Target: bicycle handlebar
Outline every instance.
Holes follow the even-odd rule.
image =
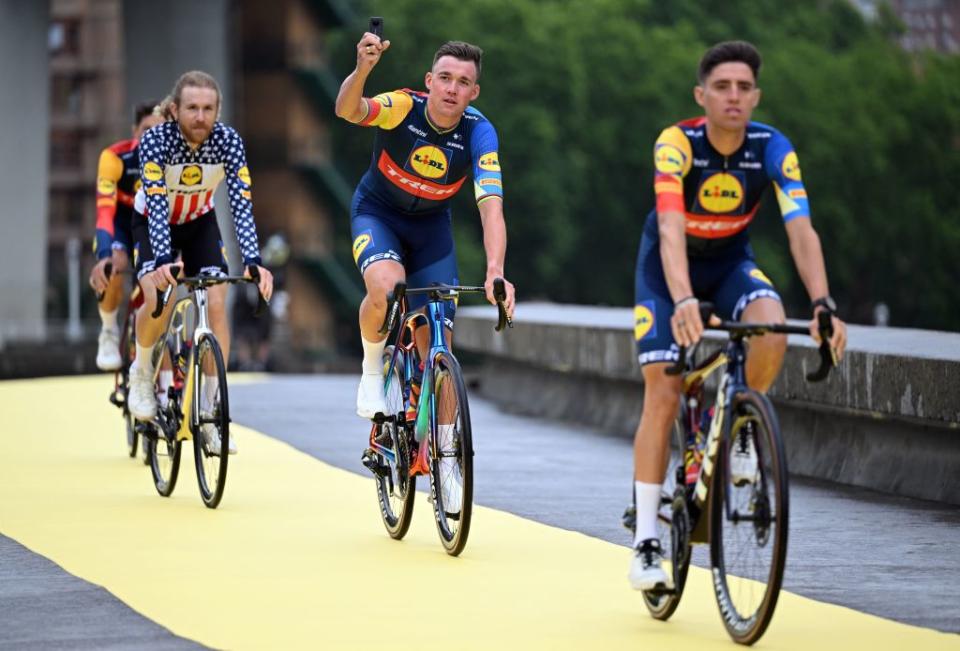
[[[733,336],[740,338],[765,334],[769,332],[787,334],[809,334],[808,327],[777,323],[747,323],[735,321],[723,321],[718,325],[709,325],[709,320],[714,308],[713,304],[705,302],[699,304],[701,319],[706,329],[729,332]],[[819,346],[820,366],[814,371],[807,373],[806,378],[808,382],[819,382],[825,379],[838,362],[835,351],[831,348],[829,339],[833,336],[832,313],[828,310],[823,310],[817,314],[818,331],[821,341]],[[681,345],[677,362],[665,370],[667,374],[673,376],[682,374],[687,368],[687,348]]]
[[[396,283],[393,291],[387,294],[387,308],[384,320],[378,331],[382,336],[388,334],[394,327],[399,316],[399,310],[405,296],[416,294],[434,294],[439,299],[453,300],[457,295],[467,293],[486,293],[486,288],[482,286],[466,286],[438,284],[429,287],[415,288],[407,288],[405,281]],[[506,292],[505,281],[501,278],[495,278],[494,283],[494,296],[498,310],[498,324],[494,327],[497,332],[502,331],[506,327],[513,327],[512,319],[508,315],[505,308]],[[447,296],[440,295],[445,292]]]
[[[247,282],[259,285],[260,278],[259,267],[255,265],[248,265],[247,270],[250,276],[197,276],[180,278],[177,283],[195,287],[206,287],[226,283],[232,283]],[[151,318],[159,318],[163,311],[175,286],[171,284],[164,290],[156,289],[157,297],[156,308],[151,314]],[[260,318],[270,304],[259,291],[258,285],[258,304],[253,316]],[[181,270],[180,265],[173,265],[170,269],[172,275],[176,280]]]

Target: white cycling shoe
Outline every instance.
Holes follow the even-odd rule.
[[[221,454],[221,440],[218,429],[211,423],[205,423],[201,425],[201,431],[203,436],[206,449],[212,454],[218,456]],[[237,454],[237,448],[234,436],[228,436],[228,454],[232,455]],[[213,417],[212,413],[204,411],[200,411],[200,419],[208,419]]]
[[[735,486],[740,487],[755,483],[758,476],[758,459],[752,434],[742,431],[735,440],[729,458],[731,481]]]
[[[634,550],[628,577],[631,587],[635,590],[651,590],[657,587],[666,588],[672,587],[672,582],[662,567],[663,554],[660,542],[656,537],[642,541]]]
[[[122,361],[119,349],[119,331],[114,328],[102,328],[98,338],[98,350],[96,360],[97,368],[103,371],[116,371],[121,367]]]
[[[148,370],[142,370],[135,361],[130,367],[129,380],[129,389],[127,399],[130,412],[137,420],[151,420],[156,417],[157,403],[152,372]]]
[[[366,419],[372,419],[378,412],[385,414],[387,409],[384,397],[384,383],[383,376],[379,373],[362,373],[361,380],[358,388],[356,412],[359,416]]]

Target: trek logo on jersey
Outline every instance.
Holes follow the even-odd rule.
[[[785,157],[781,166],[781,171],[786,178],[796,181],[801,181],[801,172],[797,156],[795,152],[791,151]]]
[[[499,172],[501,169],[498,159],[498,152],[491,152],[481,156],[478,162],[479,168],[483,170]]]
[[[156,195],[166,195],[166,187],[161,187],[153,186],[155,187],[150,187],[146,189],[146,194],[151,196]]]
[[[149,181],[160,181],[163,177],[163,171],[159,164],[151,161],[146,163],[143,168],[143,176]]]
[[[744,191],[742,183],[736,176],[723,172],[711,175],[701,183],[698,196],[701,206],[708,211],[714,213],[729,213],[740,207],[744,200]]]
[[[410,167],[418,174],[426,178],[434,179],[446,176],[448,169],[448,158],[443,150],[432,145],[425,145],[417,148],[412,152],[409,162]]]
[[[180,184],[188,186],[193,186],[199,184],[202,180],[203,173],[201,168],[196,165],[190,165],[183,168],[180,178]]]
[[[244,166],[238,170],[237,175],[240,180],[247,186],[251,186],[252,182],[249,170],[247,166]]]
[[[657,171],[663,174],[672,175],[682,174],[684,166],[684,156],[681,151],[672,145],[664,144],[656,146],[655,157],[655,166]]]
[[[648,300],[635,305],[634,314],[634,318],[635,324],[634,328],[635,340],[638,341],[648,337],[656,337],[655,304],[654,300]]]
[[[749,276],[767,284],[773,286],[772,282],[759,268],[754,268],[749,272]]]
[[[355,239],[353,243],[353,256],[355,264],[364,250],[373,243],[372,232],[371,230],[366,230],[359,234]]]
[[[97,189],[98,193],[105,195],[112,195],[116,191],[117,185],[115,181],[108,179],[98,179]]]

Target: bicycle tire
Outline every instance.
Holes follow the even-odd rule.
[[[715,594],[726,629],[733,640],[743,645],[752,645],[763,635],[773,616],[781,587],[787,550],[789,519],[788,473],[785,450],[775,413],[767,397],[751,389],[735,394],[730,406],[730,420],[721,443],[712,489],[710,530],[712,575]],[[732,482],[731,455],[739,446],[742,435],[753,441],[757,464],[749,480],[739,487]],[[758,550],[754,555],[751,548]]]
[[[435,520],[442,545],[449,555],[456,556],[462,552],[468,540],[472,514],[473,474],[473,452],[471,427],[466,389],[459,363],[449,352],[440,352],[434,360],[429,437],[422,442],[431,446],[430,465],[430,480]],[[453,429],[440,433],[439,428],[441,421],[452,420]]]
[[[216,509],[222,499],[226,482],[229,455],[228,451],[230,438],[229,425],[230,421],[226,369],[220,347],[215,337],[209,333],[204,333],[200,337],[194,351],[193,359],[194,389],[190,418],[196,472],[199,491],[203,502],[208,508]],[[218,384],[211,412],[206,416],[201,409],[202,399],[208,380],[203,370],[205,363],[213,365]],[[214,428],[220,440],[220,449],[219,454],[209,450],[202,428],[209,425]]]
[[[383,367],[385,390],[386,415],[396,417],[393,421],[386,421],[380,425],[380,436],[387,435],[390,447],[394,450],[394,460],[392,464],[387,456],[378,454],[378,460],[381,468],[389,469],[389,474],[374,474],[382,521],[390,537],[396,540],[402,539],[408,531],[412,520],[416,491],[416,476],[410,477],[409,470],[411,457],[410,434],[408,426],[403,420],[404,407],[403,390],[403,353],[399,355],[391,376],[387,376],[394,351],[394,346],[387,346],[383,354]]]
[[[181,454],[181,441],[175,438],[177,433],[173,432],[173,439],[168,439],[161,429],[156,435],[145,438],[150,468],[156,490],[162,497],[169,497],[173,492],[177,483]],[[158,414],[158,419],[165,418]]]
[[[672,429],[675,451],[671,451],[661,491],[661,502],[657,517],[657,527],[662,547],[670,555],[664,560],[670,562],[668,567],[665,562],[664,570],[672,577],[674,585],[672,592],[642,591],[643,602],[653,618],[663,621],[669,619],[679,606],[688,574],[691,556],[690,521],[685,502],[685,477],[683,456],[687,441],[685,405],[681,402],[681,413],[675,421]]]

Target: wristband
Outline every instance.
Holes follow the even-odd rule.
[[[696,296],[690,295],[674,303],[674,309],[678,308],[682,305],[691,301],[699,302]]]

